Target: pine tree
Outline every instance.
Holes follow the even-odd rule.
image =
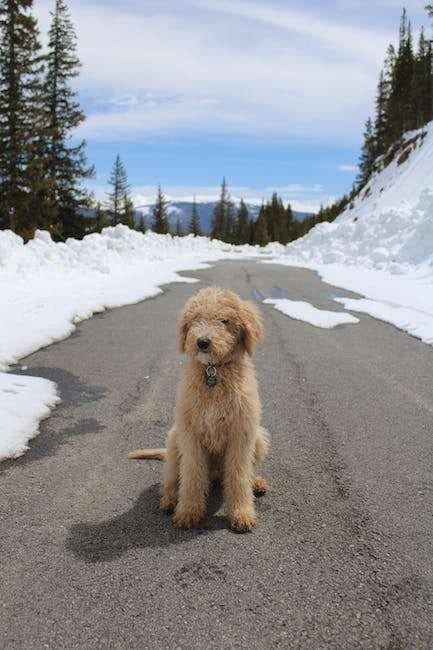
[[[211,237],[222,240],[222,241],[231,242],[234,237],[234,228],[235,222],[234,211],[234,207],[230,197],[225,178],[224,177],[221,185],[220,198],[214,210],[212,222]]]
[[[375,155],[378,156],[385,153],[389,145],[389,132],[390,126],[388,122],[388,106],[390,91],[390,82],[385,75],[385,71],[381,71],[377,90],[376,103],[376,113],[374,127]]]
[[[77,94],[72,88],[71,83],[79,74],[80,62],[76,54],[76,35],[65,0],[55,0],[55,8],[51,14],[52,18],[49,34],[47,61],[47,71],[45,88],[47,107],[49,131],[48,155],[49,159],[49,173],[54,185],[54,194],[58,209],[58,218],[61,223],[63,237],[79,235],[81,221],[80,208],[88,203],[89,196],[82,186],[82,181],[92,176],[94,169],[87,164],[84,141],[72,146],[69,142],[72,132],[84,121],[85,117],[76,98]]]
[[[146,231],[146,225],[144,215],[143,217],[142,213],[139,219],[138,227],[137,229],[144,234]]]
[[[254,233],[254,244],[257,244],[261,246],[264,246],[269,243],[270,240],[268,230],[265,209],[262,205],[257,220],[255,224]]]
[[[123,200],[123,207],[121,215],[121,223],[127,226],[131,229],[135,229],[134,212],[134,207],[132,199],[125,193]]]
[[[249,243],[250,234],[249,215],[248,209],[243,199],[240,200],[240,202],[236,222],[236,232],[235,243],[240,244],[245,244]]]
[[[107,215],[103,208],[101,202],[97,202],[95,209],[94,231],[100,233],[108,224]]]
[[[369,179],[374,169],[376,147],[374,137],[372,120],[369,117],[365,126],[363,147],[362,147],[359,164],[359,173],[357,181],[359,187],[363,187]]]
[[[1,0],[0,5],[0,228],[10,228],[25,235],[30,234],[37,224],[34,219],[29,222],[29,207],[36,208],[37,194],[44,195],[46,188],[43,183],[45,169],[43,160],[35,157],[39,152],[37,148],[44,131],[43,117],[41,106],[43,61],[36,19],[30,14],[34,0]]]
[[[189,226],[189,232],[195,236],[201,236],[201,229],[199,216],[196,203],[196,199],[194,196],[193,200],[191,212],[191,218]]]
[[[288,204],[286,210],[286,225],[287,239],[283,241],[281,239],[281,243],[286,244],[294,238],[293,236],[295,225],[292,208],[290,204]]]
[[[251,218],[249,222],[249,238],[248,243],[251,245],[255,245],[255,223],[254,219]]]
[[[152,229],[155,233],[160,234],[168,234],[170,231],[168,219],[167,205],[167,201],[165,196],[159,184],[158,189],[156,202],[153,211],[153,222]]]
[[[125,206],[125,202],[129,199],[129,189],[126,169],[121,160],[119,154],[118,154],[113,165],[109,180],[112,190],[108,195],[108,205],[111,215],[111,225],[114,226],[121,222],[122,218],[122,210]]]
[[[426,39],[423,28],[420,34],[418,49],[414,64],[414,71],[412,81],[412,98],[415,114],[415,122],[414,127],[419,128],[423,126],[433,117],[432,112],[432,48],[431,43]]]
[[[389,100],[389,107],[388,118],[390,126],[390,143],[394,142],[400,138],[404,132],[415,127],[415,109],[413,103],[412,86],[413,82],[414,62],[413,46],[411,25],[407,18],[406,10],[404,9],[401,19],[399,45],[394,67]]]

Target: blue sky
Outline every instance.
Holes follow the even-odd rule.
[[[363,0],[311,0],[307,3],[296,0],[71,0],[69,4],[79,38],[79,52],[83,65],[77,88],[88,118],[77,134],[87,139],[89,160],[96,165],[97,178],[91,183],[97,197],[103,198],[111,165],[118,152],[125,163],[137,205],[152,200],[158,182],[171,198],[214,198],[222,177],[226,176],[234,196],[259,201],[275,189],[298,209],[312,209],[349,189],[354,178],[364,121],[372,109],[377,79],[388,42],[395,41],[402,7],[398,0],[378,0],[370,5]],[[428,22],[421,0],[408,0],[405,4],[416,28]],[[46,29],[52,0],[34,0],[43,33]]]

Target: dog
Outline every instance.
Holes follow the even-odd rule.
[[[223,487],[225,515],[231,528],[237,531],[250,531],[256,524],[254,494],[264,494],[268,487],[265,478],[255,475],[255,467],[263,462],[269,446],[269,435],[260,423],[261,408],[256,377],[251,359],[257,343],[263,336],[262,322],[257,307],[230,291],[217,288],[204,288],[188,300],[178,320],[177,329],[179,352],[187,354],[187,361],[177,395],[174,424],[167,436],[167,448],[138,450],[130,453],[128,457],[137,459],[152,458],[164,460],[164,475],[161,494],[161,510],[173,512],[174,525],[181,528],[197,528],[206,516],[206,501],[212,480],[220,480]]]

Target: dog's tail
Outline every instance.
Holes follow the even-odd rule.
[[[155,449],[140,449],[129,452],[128,458],[133,459],[154,459],[164,461],[166,457],[167,450],[164,448],[159,448]]]

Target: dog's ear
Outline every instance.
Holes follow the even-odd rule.
[[[185,352],[185,346],[189,325],[189,311],[186,305],[180,314],[177,323],[177,332],[178,350],[181,355]]]
[[[248,301],[242,301],[241,314],[241,324],[243,332],[243,342],[247,353],[252,356],[254,353],[257,342],[263,338],[264,331],[261,317],[259,311],[255,305]]]

